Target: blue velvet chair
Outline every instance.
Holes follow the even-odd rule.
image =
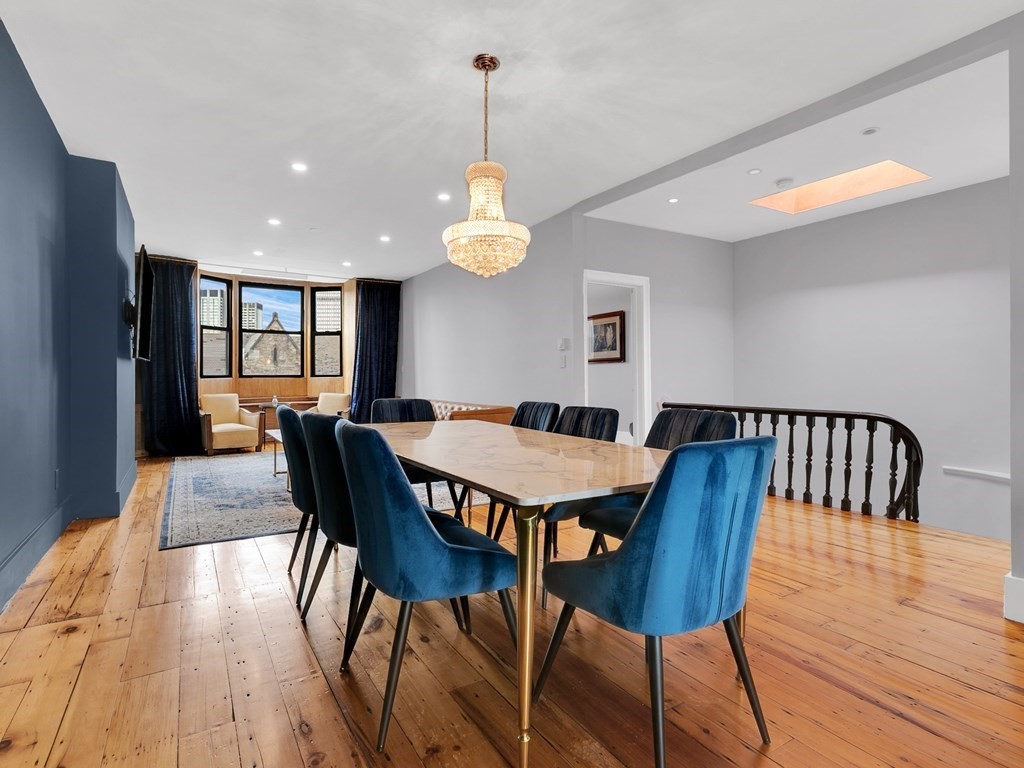
[[[622,629],[645,635],[651,696],[655,766],[665,768],[662,636],[687,633],[722,621],[763,742],[771,743],[747,660],[736,617],[744,604],[755,538],[777,442],[774,436],[761,437],[683,445],[672,451],[643,504],[632,528],[616,551],[576,561],[550,563],[543,570],[544,584],[565,602],[534,688],[534,699],[539,700],[556,655],[576,608],[582,609]]]
[[[669,408],[662,411],[657,415],[645,442],[645,447],[666,450],[671,450],[683,444],[731,439],[736,437],[736,418],[731,413],[707,410]],[[622,540],[634,521],[646,494],[627,493],[598,499],[569,503],[578,505],[584,510],[579,516],[579,526],[595,532],[589,554],[594,554],[600,550],[607,551],[605,535]]]
[[[552,430],[558,417],[560,406],[556,403],[551,402],[523,401],[517,408],[510,422],[510,426],[538,431],[547,432]],[[487,535],[497,540],[500,536],[500,532],[495,536],[494,527],[497,503],[492,497],[489,507],[486,529]],[[509,505],[503,505],[502,514],[502,521],[506,520],[510,509]]]
[[[319,527],[317,501],[305,439],[298,413],[288,406],[280,405],[276,412],[287,462],[293,503],[301,514],[299,526],[286,572],[291,573],[301,545],[302,539],[308,527],[310,532],[301,570],[301,575],[296,594],[296,605],[300,606],[314,549],[317,531]]]
[[[432,405],[429,400],[414,398],[381,398],[373,401],[371,405],[371,423],[420,422],[436,422],[436,416]],[[455,508],[454,515],[460,522],[463,520],[460,501],[461,497],[456,493],[455,486],[451,480],[403,462],[401,465],[412,485],[425,484],[429,507],[433,506],[432,484],[436,482],[446,482]]]
[[[319,515],[319,526],[326,539],[301,616],[304,621],[309,610],[331,554],[336,546],[357,547],[356,531],[347,480],[335,436],[335,426],[340,418],[334,415],[304,412],[299,419],[305,438]],[[353,576],[345,643],[345,659],[352,653],[359,631],[349,632],[355,625],[355,619],[363,584],[362,571],[357,561]],[[429,519],[437,527],[460,525],[453,517],[430,510]],[[460,628],[465,629],[463,618],[456,602],[451,600],[454,614]],[[312,560],[316,535],[315,527],[309,539],[307,563]]]
[[[380,432],[341,420],[336,427],[336,436],[349,484],[357,536],[359,562],[368,584],[356,620],[357,635],[377,589],[401,602],[385,692],[377,746],[378,752],[384,749],[414,603],[447,599],[485,592],[497,592],[514,643],[516,635],[515,620],[508,589],[516,583],[516,557],[488,537],[458,523],[436,528],[432,526],[395,456]]]

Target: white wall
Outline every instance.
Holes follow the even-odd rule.
[[[651,323],[652,395],[655,403],[666,400],[729,403],[733,398],[733,245],[723,242],[591,218],[585,218],[585,268],[590,269],[649,276],[651,284]]]
[[[735,344],[736,400],[742,404],[873,411],[893,416],[911,427],[922,443],[925,462],[921,498],[922,523],[1003,538],[1009,538],[1009,486],[942,474],[941,465],[1009,472],[1009,186],[1006,178],[737,243],[735,247]],[[873,493],[876,514],[883,513],[887,495],[888,435],[882,432]],[[803,490],[802,452],[807,432],[797,432],[799,492]],[[813,488],[820,499],[823,483],[819,463]],[[862,486],[863,462],[853,464],[857,487]],[[823,424],[815,432],[823,438]]]
[[[587,285],[587,316],[614,311],[623,311],[626,331],[625,361],[620,363],[598,363],[588,364],[585,372],[588,382],[588,405],[615,409],[619,414],[619,442],[633,443],[630,431],[630,424],[635,421],[634,408],[634,397],[637,367],[636,359],[636,323],[631,308],[633,288],[592,283]]]
[[[398,391],[401,395],[515,406],[523,400],[549,400],[565,404],[571,401],[574,385],[570,358],[562,369],[558,340],[573,337],[572,303],[571,216],[566,212],[531,228],[532,241],[526,259],[519,267],[486,280],[446,263],[403,283]]]

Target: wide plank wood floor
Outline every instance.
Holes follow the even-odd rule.
[[[161,552],[157,545],[170,461],[141,461],[138,483],[120,519],[74,522],[53,546],[0,617],[0,766],[87,768],[122,766],[217,768],[312,766],[502,766],[515,764],[514,657],[496,598],[472,597],[474,635],[460,634],[446,605],[428,604],[415,610],[386,756],[373,750],[398,604],[379,595],[347,675],[338,673],[353,557],[343,549],[332,562],[305,626],[293,605],[295,580],[285,572],[291,536],[243,540]],[[923,766],[1024,766],[1024,628],[1001,617],[1001,584],[1010,562],[1006,543],[770,498],[759,533],[749,593],[747,650],[774,740],[770,747],[761,745],[720,627],[665,641],[669,764],[676,766]],[[643,642],[578,612],[536,714],[533,764],[545,768],[580,766],[642,767],[652,763]],[[561,558],[581,556],[589,543],[584,531],[562,524]],[[560,605],[555,599],[539,619],[538,658],[542,655]]]

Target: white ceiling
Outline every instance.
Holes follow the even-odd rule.
[[[1023,9],[1024,0],[865,0],[829,4],[814,0],[650,0],[639,2],[576,0],[487,3],[454,0],[402,3],[362,0],[140,2],[136,0],[0,0],[2,17],[71,153],[117,161],[135,215],[137,238],[155,252],[222,264],[334,274],[404,278],[445,261],[440,231],[466,214],[463,168],[481,155],[481,80],[468,62],[480,50],[498,54],[504,64],[492,79],[491,155],[509,168],[505,207],[510,218],[532,225],[597,193],[845,88]],[[299,158],[310,165],[309,173],[299,178],[287,166]],[[264,221],[273,215],[285,223],[273,230]],[[450,204],[436,201],[441,190],[452,193]]]
[[[1005,176],[1009,173],[1009,55],[1004,52],[654,187],[589,212],[594,217],[732,242]],[[924,182],[793,215],[752,205],[750,201],[778,191],[775,182],[781,178],[792,178],[796,186],[888,159],[897,161],[933,177]],[[861,132],[870,126],[881,129],[875,134],[864,137]],[[761,168],[760,175],[748,175],[751,168]]]

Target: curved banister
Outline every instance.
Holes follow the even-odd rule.
[[[886,512],[888,518],[897,519],[902,511],[907,520],[917,522],[919,518],[919,488],[923,462],[923,452],[918,438],[905,424],[884,414],[848,411],[698,403],[665,402],[662,407],[720,411],[736,414],[739,426],[739,436],[744,436],[747,417],[752,415],[756,433],[761,434],[762,426],[771,428],[771,434],[776,435],[780,424],[789,427],[786,469],[787,481],[785,497],[792,500],[796,495],[793,485],[795,446],[794,438],[798,420],[802,419],[807,430],[806,449],[806,489],[802,495],[803,502],[813,502],[811,487],[814,455],[812,434],[815,426],[823,426],[827,431],[827,445],[825,455],[825,492],[822,498],[823,506],[832,507],[831,487],[834,455],[833,434],[839,425],[846,432],[843,471],[844,493],[840,506],[845,512],[853,508],[849,494],[852,471],[852,434],[857,422],[863,422],[869,434],[865,459],[865,498],[860,508],[863,514],[872,514],[871,486],[875,469],[875,435],[879,424],[889,426],[891,449],[888,480],[889,496]],[[902,444],[904,453],[903,482],[897,494],[899,448]],[[774,464],[768,491],[769,495],[776,495]],[[766,415],[769,422],[763,424]]]

